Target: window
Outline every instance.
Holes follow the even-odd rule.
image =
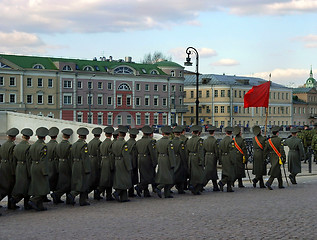
[[[242,96],[242,94],[240,90],[239,92],[239,98],[243,97]]]
[[[98,89],[103,89],[103,87],[102,82],[98,82]]]
[[[231,97],[231,91],[229,90],[227,90],[227,97]]]
[[[179,73],[179,77],[182,77],[183,75],[181,70]]]
[[[221,106],[221,113],[224,113],[224,106]]]
[[[145,91],[149,91],[149,84],[145,84]]]
[[[167,98],[163,98],[162,101],[162,106],[167,106]]]
[[[166,92],[167,90],[167,85],[164,84],[162,88],[163,92]]]
[[[117,124],[120,125],[122,124],[122,117],[123,116],[119,115],[117,117]]]
[[[112,113],[108,113],[107,118],[107,125],[112,125],[113,123],[113,114]]]
[[[206,108],[206,113],[210,113],[210,107],[208,105]]]
[[[2,93],[0,93],[0,103],[4,103],[5,101],[5,95]]]
[[[288,93],[286,93],[286,100],[288,100]]]
[[[38,94],[37,97],[37,103],[39,104],[43,104],[44,103],[43,100],[43,94]]]
[[[87,103],[88,105],[92,105],[93,103],[93,95],[92,94],[88,94],[87,97]]]
[[[164,115],[162,117],[162,123],[163,125],[167,125],[167,117],[168,116]]]
[[[234,92],[234,96],[236,99],[237,95],[237,90],[235,90]]]
[[[131,90],[130,86],[126,83],[123,83],[118,86],[118,90],[129,91]]]
[[[218,90],[214,90],[214,97],[218,97]]]
[[[140,98],[141,97],[136,97],[136,106],[140,106],[141,105]]]
[[[130,68],[125,66],[123,67],[118,67],[114,69],[114,74],[132,74],[135,72]]]
[[[193,98],[194,98],[194,91],[191,91],[190,93],[190,97]]]
[[[32,78],[27,78],[27,87],[32,87]]]
[[[112,83],[110,82],[108,82],[107,87],[108,90],[112,90]]]
[[[63,71],[72,71],[72,69],[69,65],[65,65],[63,68]]]
[[[217,113],[218,113],[218,106],[215,106],[214,108],[214,112]]]
[[[78,105],[82,105],[83,104],[82,97],[83,96],[78,95],[77,98],[77,103]]]
[[[98,125],[102,125],[103,123],[103,114],[102,113],[98,113],[97,119],[97,123]]]
[[[179,87],[179,91],[182,92],[183,92],[183,86],[181,84]]]
[[[149,96],[145,96],[145,106],[149,106],[150,105]]]
[[[154,106],[158,106],[158,96],[154,96],[154,101],[153,102]]]
[[[63,101],[64,105],[71,105],[72,103],[72,95],[68,94],[64,94],[63,97]]]
[[[54,103],[53,100],[53,95],[48,95],[48,99],[47,100],[48,104],[53,104]]]
[[[158,91],[158,85],[156,83],[154,86],[154,91]]]
[[[230,113],[231,111],[231,110],[230,106],[227,106],[227,113]]]
[[[72,88],[72,81],[66,80],[64,80],[64,88]]]
[[[175,77],[175,71],[173,69],[171,72],[171,77]]]
[[[83,122],[83,114],[82,113],[78,113],[77,116],[77,122]]]
[[[225,90],[221,90],[221,97],[225,97]]]
[[[181,98],[179,98],[179,104],[182,105],[183,103],[183,99]]]
[[[48,87],[51,88],[53,87],[53,79],[48,79]]]
[[[112,97],[109,97],[108,95],[107,99],[107,103],[108,105],[112,105]]]
[[[4,77],[1,76],[0,79],[0,86],[4,86]]]
[[[85,71],[93,71],[94,69],[90,66],[86,66],[82,69]]]
[[[141,114],[136,114],[136,125],[141,125]]]
[[[171,87],[171,91],[174,92],[176,91],[175,85],[172,85]]]
[[[153,70],[149,73],[152,75],[158,75],[158,72],[155,70]]]
[[[103,95],[101,94],[100,93],[97,97],[97,104],[99,105],[103,105]]]
[[[199,91],[199,98],[202,98],[202,91]]]
[[[33,67],[33,69],[44,69],[43,65],[39,64],[35,64]]]
[[[120,106],[122,105],[122,95],[117,95],[117,105]]]
[[[202,107],[199,107],[198,111],[199,109],[199,113],[202,113]]]
[[[87,114],[88,123],[93,123],[93,113],[89,112]]]
[[[136,90],[139,91],[141,90],[140,84],[136,84]]]
[[[80,81],[77,82],[77,87],[78,89],[82,89],[82,82]]]
[[[218,121],[215,121],[215,127],[218,127]]]
[[[159,123],[159,118],[158,114],[155,114],[153,119],[154,121],[154,125],[158,125]]]
[[[190,107],[190,112],[193,113],[194,113],[194,107]]]
[[[132,119],[131,115],[128,115],[126,118],[127,125],[131,125],[132,123]]]
[[[150,125],[150,115],[149,114],[145,114],[145,125]]]
[[[91,81],[90,80],[87,84],[87,88],[89,89],[93,89],[93,85]]]
[[[206,98],[209,98],[210,96],[210,91],[208,89],[206,92]]]
[[[43,79],[42,78],[38,78],[38,87],[43,87]]]
[[[16,84],[15,77],[10,77],[9,86],[16,86]]]
[[[27,105],[28,104],[32,104],[33,102],[33,95],[27,95],[26,100]]]
[[[126,100],[126,104],[127,106],[131,106],[131,95],[127,95]]]

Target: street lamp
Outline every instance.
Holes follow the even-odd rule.
[[[88,119],[88,123],[92,123],[91,120],[91,101],[92,103],[91,94],[91,90],[92,82],[90,82],[93,77],[95,77],[95,74],[93,74],[90,78],[88,82],[88,91],[89,89],[88,96],[89,112]]]
[[[185,66],[192,66],[192,64],[190,56],[194,52],[196,55],[196,125],[199,125],[199,71],[198,73],[199,56],[198,51],[193,47],[188,47],[186,50],[187,57],[185,62],[184,63]]]

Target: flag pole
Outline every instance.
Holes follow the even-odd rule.
[[[269,105],[266,109],[265,107],[266,111],[266,116],[265,125],[265,129],[264,136],[266,136],[267,132],[267,127],[268,113],[268,109]],[[270,72],[269,76],[270,86],[271,84],[271,74]]]

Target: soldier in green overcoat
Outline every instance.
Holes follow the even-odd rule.
[[[91,167],[89,157],[88,149],[88,145],[85,140],[89,132],[87,128],[82,127],[77,130],[78,140],[73,144],[71,149],[72,165],[72,174],[71,187],[71,191],[68,195],[71,204],[74,205],[75,203],[75,197],[79,195],[79,202],[80,206],[86,206],[91,204],[87,201],[90,177]]]
[[[188,170],[190,177],[190,184],[189,188],[194,195],[200,195],[200,192],[202,189],[204,181],[203,182],[204,166],[204,158],[203,143],[203,139],[199,137],[202,130],[201,126],[194,125],[196,126],[192,126],[191,130],[192,134],[192,137],[187,141],[186,146],[188,158]]]
[[[56,141],[59,130],[57,127],[51,127],[49,130],[49,134],[48,134],[51,138],[51,140],[45,145],[47,145],[47,149],[48,169],[48,176],[50,188],[51,191],[55,191],[57,186],[58,180],[58,158],[56,152],[56,147],[58,144],[57,139]],[[47,196],[44,200],[44,202],[48,202],[51,201],[47,199]]]
[[[275,178],[277,178],[278,182],[278,187],[280,188],[284,188],[283,184],[282,175],[281,171],[280,166],[285,163],[286,159],[283,143],[282,145],[282,139],[278,136],[280,127],[276,126],[272,128],[272,132],[273,136],[266,142],[265,149],[264,151],[265,157],[269,156],[271,167],[268,174],[270,175],[269,179],[268,180],[265,185],[266,185],[269,190],[274,190],[271,186]]]
[[[263,176],[266,175],[266,163],[264,155],[264,149],[266,140],[264,136],[261,135],[261,128],[258,126],[254,126],[252,129],[254,135],[256,135],[252,138],[253,148],[253,168],[252,172],[255,176],[256,177],[252,180],[253,184],[253,188],[254,186],[255,188],[258,181],[259,183],[260,188],[265,188],[264,182],[263,180]]]
[[[222,166],[222,177],[220,181],[218,183],[219,186],[221,191],[223,191],[224,185],[227,184],[227,192],[233,192],[232,188],[232,184],[235,179],[235,158],[236,154],[234,153],[235,149],[234,142],[231,136],[232,136],[233,128],[231,127],[227,127],[225,128],[226,136],[220,141],[219,146],[220,161]]]
[[[114,160],[112,150],[112,145],[113,143],[111,139],[112,135],[114,131],[113,127],[106,127],[104,130],[106,137],[106,138],[100,145],[101,163],[100,178],[99,187],[99,191],[102,192],[106,191],[106,201],[110,201],[114,200],[112,196],[113,179],[114,165]]]
[[[91,167],[90,179],[89,192],[94,191],[94,200],[99,200],[103,198],[100,196],[101,192],[99,191],[100,173],[100,166],[101,162],[100,147],[101,143],[100,138],[102,131],[101,127],[97,127],[92,130],[92,134],[94,134],[94,138],[88,143],[88,149]]]
[[[294,128],[292,130],[291,128],[292,137],[289,138],[285,140],[285,145],[289,147],[288,160],[288,170],[290,173],[289,177],[292,183],[293,184],[297,184],[296,179],[296,175],[301,172],[301,160],[305,159],[305,154],[302,141],[297,137],[297,133],[298,129]]]
[[[33,197],[30,198],[29,205],[34,209],[38,211],[43,211],[48,209],[43,206],[43,201],[47,194],[50,192],[49,185],[47,166],[47,147],[45,143],[45,138],[48,134],[48,129],[44,127],[41,127],[36,130],[36,134],[39,139],[33,144],[32,144],[29,150],[30,156],[32,160],[31,169],[30,173],[31,179],[29,191],[29,195]]]
[[[189,180],[188,165],[188,160],[187,163],[184,165],[186,174],[184,185],[184,190],[188,190],[189,181],[188,178]],[[180,140],[183,141],[183,142],[186,148],[186,144],[188,139],[185,135],[186,131],[185,132],[186,126],[180,126],[182,127],[182,131],[180,136]],[[187,154],[186,157],[188,157]]]
[[[310,125],[304,125],[303,136],[304,137],[303,144],[305,152],[305,156],[304,163],[306,163],[310,154],[309,153],[310,148],[312,145],[312,141],[314,133],[314,131],[308,126]]]
[[[16,128],[10,128],[6,133],[7,137],[7,141],[2,145],[0,149],[1,153],[0,174],[0,202],[4,197],[8,196],[9,200],[12,196],[11,196],[13,188],[15,184],[15,170],[16,164],[15,160],[13,156],[13,152],[16,145],[15,144],[16,137],[19,133],[19,130]],[[17,206],[12,206],[8,200],[8,208],[9,209],[15,209],[19,207]]]
[[[30,143],[29,142],[30,137],[33,135],[33,131],[27,127],[21,131],[22,136],[22,140],[14,149],[14,157],[17,163],[16,170],[16,175],[15,173],[16,179],[15,184],[12,193],[12,197],[13,198],[9,199],[11,206],[15,207],[15,204],[24,199],[24,209],[27,210],[31,209],[31,206],[29,206],[28,202],[30,198],[28,194],[29,187],[30,181],[30,169],[32,161],[29,154]]]
[[[120,202],[125,202],[129,201],[128,199],[127,190],[132,187],[132,180],[131,176],[132,166],[131,159],[127,143],[124,139],[128,130],[125,126],[118,127],[119,135],[117,140],[112,145],[112,149],[114,157],[115,162],[114,175],[113,187],[116,191],[112,194],[116,200]]]
[[[170,138],[170,135],[172,131],[171,127],[167,126],[163,126],[162,131],[163,136],[156,144],[157,151],[158,157],[158,168],[155,179],[156,183],[158,184],[155,190],[159,197],[162,198],[161,191],[164,187],[164,194],[165,198],[173,198],[170,190],[174,183],[174,176],[175,158],[174,147],[172,142]]]
[[[178,191],[179,194],[184,194],[185,183],[187,179],[187,154],[185,144],[180,138],[182,130],[184,129],[180,126],[177,126],[173,129],[174,135],[174,137],[172,141],[173,146],[175,155],[175,161],[174,176],[175,186]]]
[[[234,155],[235,153],[235,177],[238,181],[238,187],[240,188],[244,188],[243,181],[242,183],[242,178],[246,177],[245,170],[246,165],[248,160],[248,155],[245,142],[243,138],[242,139],[241,127],[239,126],[235,126],[233,130],[233,135],[234,135],[233,139],[235,148]]]
[[[217,182],[218,178],[217,169],[217,161],[219,161],[219,146],[217,142],[217,139],[214,137],[216,128],[215,126],[208,126],[208,130],[209,134],[208,138],[204,140],[203,144],[204,154],[204,163],[205,167],[204,172],[204,186],[206,186],[210,179],[211,181],[212,179],[213,187],[213,191],[219,191],[219,188]]]
[[[134,185],[138,184],[138,167],[137,163],[138,157],[136,146],[136,138],[139,132],[139,130],[135,128],[131,128],[130,130],[129,128],[129,133],[130,137],[127,143],[130,155],[132,167],[131,175],[132,181],[132,186],[129,190],[128,193],[129,197],[133,197],[137,196],[134,193]]]
[[[146,125],[142,129],[143,137],[137,141],[136,146],[137,151],[138,155],[138,167],[140,176],[140,180],[139,184],[135,188],[135,189],[139,197],[140,197],[143,190],[144,197],[151,197],[148,187],[149,184],[155,184],[155,169],[157,165],[156,142],[152,138],[153,129],[150,126]]]

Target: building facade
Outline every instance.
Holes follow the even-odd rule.
[[[165,125],[173,122],[182,123],[183,115],[186,111],[184,104],[184,84],[183,67],[173,62],[167,61],[162,61],[155,64],[142,64],[134,63],[130,57],[116,61],[111,58],[107,59],[103,57],[99,59],[87,60],[8,55],[0,55],[0,102],[3,110],[15,111],[73,121],[115,126],[122,125],[128,125],[132,127],[141,127],[145,125]]]

